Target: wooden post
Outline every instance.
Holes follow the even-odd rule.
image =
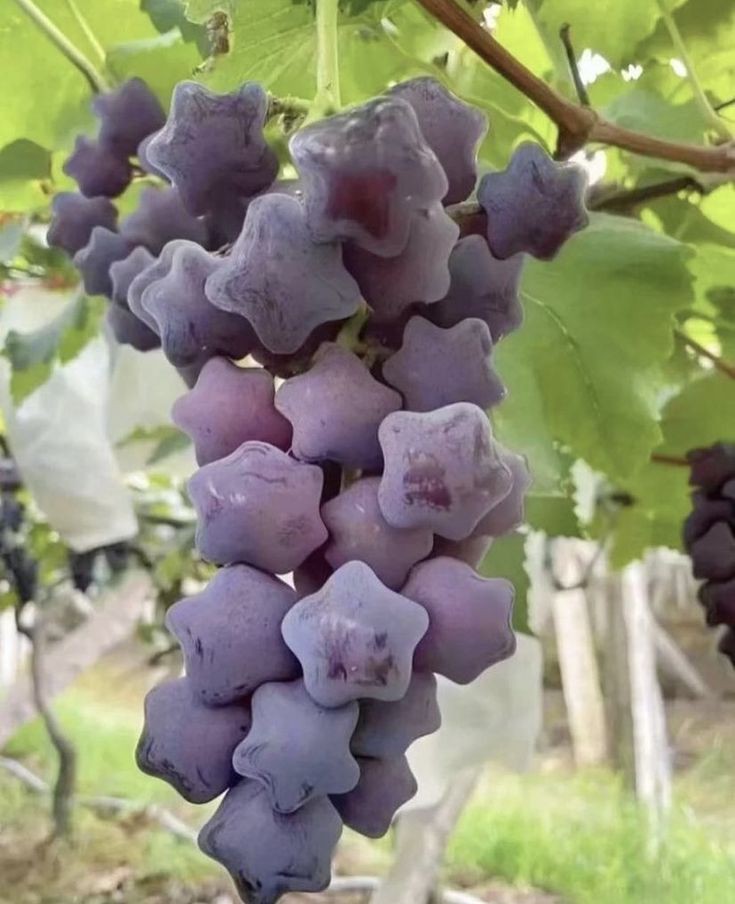
[[[662,841],[666,815],[671,803],[671,766],[666,729],[664,703],[657,675],[653,620],[650,613],[645,572],[641,563],[628,565],[623,574],[623,612],[627,638],[628,666],[631,693],[636,795],[647,813],[649,828],[649,854],[655,855]]]
[[[552,610],[563,691],[572,738],[575,762],[580,766],[602,764],[607,757],[605,713],[592,629],[585,588],[553,591]],[[575,587],[581,580],[583,571],[574,541],[561,540],[554,543],[554,567],[557,578],[565,587]]]

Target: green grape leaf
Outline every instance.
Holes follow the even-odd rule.
[[[184,0],[141,0],[141,10],[148,15],[157,31],[164,34],[178,28],[184,41],[196,43],[200,52],[204,57],[208,52],[209,42],[205,28],[191,21],[187,16]]]
[[[44,188],[51,178],[51,155],[47,150],[32,142],[22,139],[9,144],[0,150],[0,210],[7,212],[15,212],[26,211],[44,207],[48,201],[48,196]]]
[[[201,61],[201,56],[194,45],[184,42],[179,31],[175,29],[161,35],[112,46],[108,53],[108,66],[120,82],[132,76],[137,76],[143,79],[159,97],[169,99],[175,86],[179,81],[190,78]]]
[[[671,356],[673,315],[691,304],[693,296],[687,263],[692,254],[684,245],[629,219],[594,214],[589,227],[569,241],[556,260],[550,263],[529,262],[521,285],[526,320],[522,329],[498,345],[495,365],[509,388],[509,397],[493,416],[499,437],[512,448],[521,449],[528,456],[537,491],[554,490],[554,476],[560,474],[559,450],[566,450],[616,481],[624,479],[647,461],[652,450],[661,442],[656,391],[660,383],[659,369]]]
[[[56,318],[41,328],[25,334],[12,330],[7,334],[2,352],[11,364],[11,395],[16,405],[20,405],[22,401],[48,379],[56,363],[63,364],[71,360],[98,334],[100,321],[105,307],[103,300],[82,295],[68,304]]]
[[[525,522],[534,529],[543,531],[550,536],[579,537],[584,534],[575,511],[574,501],[570,490],[569,494],[539,494],[532,492],[527,495],[525,505]]]
[[[512,620],[514,630],[530,634],[528,614],[528,593],[530,585],[529,577],[525,567],[525,537],[518,532],[496,539],[478,569],[479,573],[486,577],[502,577],[512,582],[515,588],[515,595]]]

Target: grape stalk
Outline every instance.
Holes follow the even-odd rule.
[[[548,260],[586,222],[584,174],[534,145],[519,146],[505,171],[477,177],[477,151],[488,130],[485,117],[432,79],[418,77],[368,102],[306,125],[289,138],[296,180],[279,179],[278,159],[264,137],[268,94],[253,82],[221,95],[191,81],[176,86],[167,119],[147,87],[137,79],[94,101],[101,128],[96,138],[81,136],[66,168],[81,190],[57,198],[48,240],[74,255],[87,289],[110,299],[108,324],[118,341],[142,350],[158,346],[191,387],[174,405],[173,420],[192,439],[199,467],[188,487],[198,515],[197,546],[202,557],[220,568],[205,590],[171,607],[166,624],[181,644],[187,674],[150,692],[136,758],[141,769],[168,782],[192,804],[223,800],[200,834],[200,849],[226,867],[248,904],[273,904],[286,892],[318,892],[329,884],[332,855],[344,826],[378,838],[417,789],[405,752],[414,741],[440,727],[436,675],[464,685],[514,652],[511,584],[476,572],[493,539],[519,527],[530,477],[524,458],[498,442],[487,414],[506,394],[493,365],[493,348],[523,322],[518,287],[526,255]],[[461,236],[448,207],[475,193],[488,218],[487,235]],[[134,174],[148,183],[135,212],[118,224],[113,202]]]

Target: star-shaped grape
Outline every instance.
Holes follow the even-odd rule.
[[[229,256],[207,282],[207,295],[214,304],[224,310],[239,314],[248,320],[266,348],[275,353],[294,353],[320,324],[350,317],[357,310],[360,299],[359,288],[342,263],[340,246],[333,244],[314,245],[307,232],[302,205],[295,198],[274,192],[257,198],[249,205],[243,229]]]
[[[189,214],[183,205],[178,191],[174,188],[155,188],[149,187],[141,193],[136,210],[122,221],[120,231],[131,243],[144,246],[156,256],[168,242],[176,240],[187,240],[204,246],[208,240],[208,230],[205,221]]]
[[[186,208],[194,215],[202,215],[230,196],[252,196],[269,186],[278,172],[277,158],[264,139],[263,132],[268,104],[267,95],[260,85],[249,81],[229,94],[216,94],[197,82],[186,81],[175,86],[168,122],[147,145],[145,151],[148,161],[167,176],[179,192]]]
[[[133,249],[128,256],[111,264],[109,271],[112,287],[111,300],[128,311],[127,299],[130,286],[137,276],[155,262],[154,256],[144,247],[138,246]]]
[[[228,792],[216,812],[200,831],[199,840],[200,849],[228,870],[243,900],[249,904],[274,904],[287,892],[317,892],[327,887],[331,878],[331,858],[342,831],[342,822],[336,810],[327,798],[316,798],[291,815],[273,812],[266,790],[256,781],[244,780]]]
[[[321,514],[330,536],[323,555],[335,570],[351,560],[359,560],[370,566],[380,580],[390,589],[400,589],[411,567],[431,553],[433,534],[428,528],[398,529],[393,527],[383,518],[378,502],[379,477],[367,477],[359,480],[322,506]]]
[[[241,562],[278,574],[290,572],[327,539],[327,532],[318,513],[324,475],[318,466],[298,462],[277,448],[266,443],[251,441],[245,443],[227,457],[203,466],[189,481],[189,494],[198,514],[197,545],[204,558],[218,564]]]
[[[159,337],[153,332],[144,323],[125,307],[113,303],[107,309],[105,318],[111,332],[117,342],[123,345],[128,345],[142,352],[149,351],[161,346]]]
[[[206,280],[220,265],[221,260],[193,242],[178,239],[170,251],[170,268],[162,277],[149,285],[141,295],[140,304],[154,322],[167,358],[174,366],[185,367],[218,355],[224,355],[237,359],[245,357],[255,345],[256,339],[248,323],[242,318],[218,309],[207,299],[204,288]]]
[[[509,468],[503,463],[498,445],[493,439],[487,417],[481,409],[469,403],[457,403],[424,413],[397,412],[388,416],[381,425],[379,435],[385,461],[378,497],[382,514],[391,525],[401,528],[428,527],[441,536],[451,540],[460,540],[470,535],[480,519],[509,492],[512,477]]]
[[[443,299],[424,310],[424,316],[440,326],[450,327],[469,317],[478,318],[484,321],[489,328],[494,342],[518,328],[522,322],[523,312],[519,299],[519,284],[525,256],[520,254],[512,256],[506,260],[499,260],[492,255],[484,238],[477,235],[469,235],[459,241],[450,255],[449,266],[451,281],[449,291]]]
[[[178,246],[174,241],[166,245],[158,257],[147,267],[138,274],[129,285],[127,299],[129,309],[141,320],[153,330],[157,330],[157,324],[153,317],[148,313],[143,304],[143,296],[148,289],[167,274],[171,267],[174,255]]]
[[[132,247],[128,241],[117,233],[101,226],[97,226],[92,229],[91,236],[87,245],[75,254],[74,263],[81,274],[85,290],[89,295],[103,295],[111,299],[113,290],[110,268],[114,262],[124,259],[130,254]]]
[[[369,469],[379,467],[382,459],[378,438],[378,428],[384,418],[401,407],[401,399],[398,393],[375,380],[360,359],[350,351],[334,343],[324,343],[317,353],[311,368],[305,373],[285,381],[276,393],[275,406],[292,424],[294,432],[292,450],[296,457],[306,461],[329,460],[338,462],[349,468]]]
[[[588,217],[584,202],[587,182],[584,170],[576,164],[555,162],[538,144],[527,142],[516,149],[506,170],[485,175],[480,182],[477,197],[488,217],[487,236],[491,251],[497,258],[504,259],[521,252],[529,253],[542,260],[552,259],[569,237],[587,225]]]
[[[216,357],[206,362],[194,387],[175,402],[172,411],[173,422],[190,437],[194,444],[198,464],[203,465],[227,456],[248,440],[258,440],[285,450],[291,445],[291,425],[274,407],[274,379],[266,370],[261,368],[242,368],[224,358]]]
[[[469,402],[486,409],[502,400],[506,390],[493,368],[491,360],[493,344],[489,329],[484,322],[476,318],[468,318],[448,329],[438,327],[422,317],[413,317],[405,327],[402,347],[383,364],[383,376],[388,383],[400,391],[409,410],[425,412],[456,402]],[[441,379],[437,379],[437,361],[441,361],[443,369]]]
[[[122,156],[134,156],[141,141],[164,125],[165,121],[165,113],[159,101],[141,78],[131,78],[114,90],[96,95],[92,102],[93,109],[101,123],[98,138],[101,144],[113,149]]]
[[[359,758],[361,776],[358,785],[349,793],[331,796],[332,802],[346,825],[361,834],[371,838],[381,838],[389,829],[398,808],[414,796],[418,786],[404,755],[392,760]]]
[[[484,536],[498,537],[510,532],[522,524],[524,517],[524,504],[525,494],[531,483],[531,477],[524,457],[510,452],[502,452],[502,459],[512,474],[512,484],[508,494],[483,517],[475,528],[475,533]]]
[[[443,198],[448,188],[447,179],[437,158],[422,136],[415,113],[407,102],[395,97],[380,97],[344,113],[319,121],[298,131],[290,141],[291,153],[301,177],[309,226],[317,241],[352,240],[367,251],[384,256],[398,255],[406,247],[412,215],[417,211],[428,209]]]
[[[366,564],[355,561],[343,566],[334,573],[319,591],[303,599],[290,610],[282,624],[283,637],[302,665],[305,686],[311,697],[322,707],[339,707],[355,699],[368,698],[391,701],[400,699],[407,691],[411,676],[413,651],[429,625],[425,610],[384,586]]]
[[[80,194],[71,192],[62,192],[54,196],[52,203],[53,216],[47,234],[48,245],[61,248],[73,255],[88,243],[93,229],[97,226],[103,227],[111,231],[115,231],[117,222],[117,210],[107,197],[88,198]]]
[[[399,97],[409,103],[416,114],[423,137],[436,155],[448,179],[449,187],[443,199],[445,204],[454,204],[465,200],[473,191],[477,176],[476,156],[478,147],[487,132],[487,119],[479,109],[466,104],[449,92],[436,79],[429,77],[418,77],[402,83],[391,89],[390,95]]]
[[[82,194],[90,199],[98,196],[115,197],[119,195],[126,189],[132,178],[132,169],[126,157],[122,157],[109,148],[80,135],[76,140],[74,150],[63,166],[63,172],[76,181]]]
[[[281,638],[281,620],[297,599],[295,592],[282,581],[248,566],[237,565],[220,570],[202,592],[176,602],[167,612],[166,625],[180,642],[186,665],[187,678],[194,692],[205,705],[219,706],[243,698],[265,682],[290,680],[298,676],[298,664]]]
[[[515,649],[515,638],[510,624],[515,589],[507,580],[480,577],[469,565],[451,558],[439,557],[419,564],[412,571],[402,593],[424,606],[429,614],[429,628],[416,650],[414,663],[417,670],[438,672],[458,684],[467,684],[474,680],[487,668],[511,655]]]
[[[186,678],[166,681],[148,693],[145,702],[145,723],[136,751],[137,764],[142,771],[168,782],[188,801],[199,804],[213,800],[234,783],[236,778],[232,765],[232,753],[250,729],[251,718],[249,708],[241,704],[211,708],[204,705],[196,698]]]
[[[380,759],[394,759],[403,755],[415,740],[438,730],[442,721],[437,700],[437,681],[431,672],[415,672],[405,696],[401,700],[394,702],[369,700],[360,702],[360,715],[357,727],[352,737],[351,748],[356,755]]]
[[[358,719],[359,704],[353,702],[338,708],[326,709],[315,703],[305,690],[302,680],[291,682],[268,683],[258,688],[252,699],[253,724],[249,735],[235,750],[232,761],[236,771],[243,776],[257,780],[265,786],[273,808],[280,813],[292,813],[314,798],[334,793],[344,793],[354,788],[360,777],[360,770],[350,751],[350,740]]]
[[[364,298],[372,308],[374,321],[394,321],[411,305],[418,302],[429,303],[437,302],[445,296],[450,286],[450,275],[448,265],[450,254],[459,234],[459,227],[444,211],[440,203],[435,203],[428,210],[416,212],[412,217],[407,246],[397,255],[389,258],[376,255],[355,245],[345,245],[345,265],[358,282]]]

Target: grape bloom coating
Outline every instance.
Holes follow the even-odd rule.
[[[506,390],[493,365],[494,350],[523,320],[519,286],[526,255],[547,259],[586,221],[581,173],[531,145],[521,145],[505,171],[483,175],[477,196],[487,215],[487,232],[462,236],[453,207],[477,190],[478,150],[487,133],[486,117],[433,79],[421,77],[292,133],[288,145],[294,172],[279,173],[287,142],[277,155],[266,138],[280,126],[266,88],[251,81],[222,94],[191,81],[176,86],[167,116],[155,94],[138,78],[94,99],[99,134],[80,137],[65,169],[80,187],[55,198],[48,241],[72,254],[88,292],[110,298],[106,323],[116,340],[142,350],[159,346],[190,388],[174,405],[173,420],[192,443],[199,468],[187,486],[198,517],[196,544],[215,572],[205,587],[171,606],[165,622],[181,645],[186,674],[149,692],[137,758],[140,769],[167,782],[192,803],[222,800],[199,834],[200,849],[227,869],[246,904],[275,904],[285,893],[319,892],[329,885],[333,853],[345,825],[372,838],[382,836],[417,788],[406,754],[414,741],[440,728],[436,677],[465,684],[514,651],[511,584],[475,570],[493,539],[520,526],[530,476],[523,456],[498,443],[486,411],[502,402]],[[734,470],[729,453],[695,461],[700,500],[686,530],[699,571],[711,578],[702,593],[711,619],[732,623],[735,550],[730,520]],[[115,199],[142,170],[148,185],[119,227]]]

